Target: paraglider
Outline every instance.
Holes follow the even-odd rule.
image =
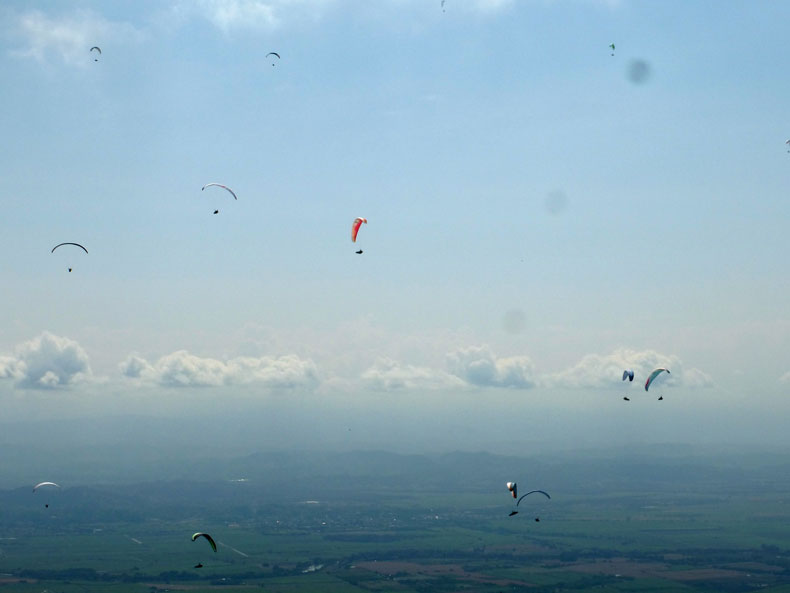
[[[506,485],[507,489],[511,492],[513,498],[516,499],[517,497],[517,483],[513,482],[507,482]]]
[[[631,383],[633,381],[634,377],[634,373],[632,369],[627,369],[623,371],[622,381],[626,381],[627,378]],[[626,396],[622,397],[626,401],[631,401],[629,400],[631,399]]]
[[[205,190],[207,187],[216,186],[224,189],[227,191],[237,200],[237,197],[235,193],[232,189],[225,185],[217,183],[212,182],[207,184],[203,186],[201,191]]]
[[[276,52],[270,52],[264,57],[275,56],[279,60],[281,59],[280,55]],[[275,66],[275,62],[273,60],[272,62],[272,66]]]
[[[237,200],[237,196],[233,190],[227,186],[222,184],[212,182],[207,184],[202,187],[201,191],[204,191],[208,187],[214,186],[222,188],[229,192],[234,198],[234,200]],[[219,210],[217,208],[212,214],[218,214]]]
[[[203,564],[201,563],[197,563],[199,564],[194,565],[194,568],[198,569],[203,567]]]
[[[36,484],[33,488],[33,493],[34,493],[40,488],[44,486],[52,486],[57,488],[61,487],[57,484],[53,482],[45,481],[47,482],[43,482]]]
[[[785,144],[786,144],[787,148],[787,152],[790,153],[790,139],[788,139]]]
[[[92,53],[92,52],[97,51],[96,57],[94,59],[95,62],[99,61],[98,60],[98,56],[100,56],[102,52],[101,53],[101,49],[97,46],[92,46],[89,51]]]
[[[75,246],[81,248],[87,255],[88,251],[85,247],[80,244],[71,242],[66,242],[57,245],[52,248],[51,253],[54,253],[56,249],[57,249],[62,246],[68,245]],[[72,272],[73,267],[68,267],[68,272]]]
[[[76,246],[82,249],[87,255],[88,251],[84,246],[81,245],[81,244],[69,242],[65,242],[57,245],[52,248],[51,253],[54,253],[55,250],[62,246],[67,245],[71,245]]]
[[[669,370],[665,368],[657,368],[652,371],[646,381],[644,389],[648,392],[649,388],[658,375],[659,375],[663,372],[670,374]]]
[[[645,384],[645,391],[648,391],[650,386],[656,378],[663,372],[670,374],[669,370],[665,368],[658,368],[653,370],[649,376]],[[658,399],[659,401],[663,401],[663,395],[660,395]]]
[[[209,543],[211,547],[216,554],[217,550],[217,546],[213,538],[209,534],[200,532],[195,532],[191,538],[193,542],[199,537],[204,537]]]
[[[367,224],[367,219],[362,217],[356,217],[352,224],[352,229],[351,234],[352,242],[356,242],[358,233],[360,228],[361,224]]]
[[[441,5],[443,12],[446,12],[444,8],[446,0],[441,0]]]
[[[546,492],[541,490],[533,490],[519,497],[516,503],[516,507],[518,507],[523,499],[532,494],[538,493],[544,495],[547,499],[551,499],[550,495]],[[518,511],[519,510],[514,510],[508,515],[512,517],[520,512]],[[534,521],[539,522],[539,518],[536,517]]]
[[[518,500],[516,504],[517,507],[523,499],[532,494],[538,493],[544,495],[547,499],[551,499],[550,495],[546,492],[541,490],[533,490],[521,496]]]
[[[609,47],[612,51],[611,56],[614,56],[615,46],[615,44],[613,43],[609,45]]]
[[[43,482],[36,484],[33,488],[32,492],[35,494],[38,489],[42,487],[54,487],[59,489],[60,487],[59,485],[53,482],[52,482],[46,481],[48,482]],[[49,505],[47,501],[47,503],[45,503],[45,508],[48,508]]]
[[[354,253],[359,254],[363,254],[363,250],[359,249],[361,250],[358,250]]]

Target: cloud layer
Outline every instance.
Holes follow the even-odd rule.
[[[89,51],[92,46],[101,46],[105,40],[112,40],[115,45],[140,39],[142,34],[130,24],[110,21],[90,11],[79,11],[67,16],[50,16],[38,10],[33,10],[12,18],[13,34],[21,39],[22,46],[12,52],[14,55],[31,58],[41,62],[45,61],[50,57],[56,57],[68,64],[86,66],[93,61]]]
[[[133,380],[129,385],[157,385],[163,387],[201,387],[210,388],[249,385],[275,390],[315,390],[322,382],[353,391],[360,388],[381,391],[435,391],[485,388],[520,389],[596,389],[609,388],[620,383],[624,369],[634,369],[637,383],[642,383],[653,368],[668,367],[672,374],[662,375],[661,386],[694,389],[714,386],[711,376],[697,368],[686,368],[678,356],[662,354],[653,350],[618,349],[608,354],[587,354],[575,364],[559,372],[538,374],[531,358],[523,355],[500,357],[487,345],[474,345],[454,349],[445,355],[445,368],[406,363],[381,355],[365,370],[348,375],[329,372],[321,373],[313,359],[291,354],[276,356],[239,356],[223,360],[195,355],[185,350],[177,350],[152,362],[132,353],[118,366],[123,376]],[[0,379],[13,381],[15,387],[23,389],[50,389],[66,387],[94,379],[87,353],[76,341],[44,331],[38,337],[18,345],[12,354],[0,355]],[[790,372],[778,379],[783,383],[790,383]],[[333,369],[332,357],[324,362]]]
[[[610,388],[621,381],[623,370],[629,368],[634,369],[637,382],[643,381],[654,368],[665,367],[671,369],[671,375],[662,376],[661,385],[691,389],[713,387],[713,380],[708,374],[696,368],[686,368],[676,355],[665,355],[652,350],[639,351],[627,349],[619,349],[607,355],[588,354],[573,366],[556,373],[537,374],[532,359],[526,356],[498,357],[489,346],[483,345],[456,349],[446,355],[447,370],[404,364],[388,358],[381,358],[371,367],[362,373],[361,378],[365,386],[379,390],[434,390],[468,388],[494,388],[527,389],[535,388],[590,389]],[[789,374],[781,380],[790,381]]]
[[[236,30],[273,30],[289,24],[305,21],[316,21],[326,14],[329,9],[345,10],[350,14],[358,15],[362,13],[389,14],[424,9],[429,6],[433,10],[438,10],[440,5],[439,1],[429,3],[425,0],[392,0],[373,2],[354,0],[178,0],[173,6],[171,14],[181,21],[191,18],[198,18],[207,21],[220,30],[226,33]],[[447,0],[444,10],[481,15],[493,15],[515,5],[515,0]]]
[[[637,351],[628,349],[619,349],[607,355],[591,354],[585,355],[577,364],[560,372],[546,375],[542,379],[542,384],[547,387],[578,388],[598,388],[611,387],[613,381],[621,380],[624,369],[634,369],[635,381],[644,381],[649,373],[654,369],[660,367],[668,368],[672,372],[661,382],[668,386],[681,386],[689,388],[711,387],[713,382],[709,375],[696,368],[685,369],[681,360],[676,355],[665,355],[652,350]]]
[[[40,336],[18,345],[14,356],[0,356],[0,379],[13,379],[17,388],[30,389],[51,389],[68,386],[88,380],[92,375],[87,354],[77,342],[64,337],[60,337],[48,332],[43,332]]]
[[[500,358],[487,346],[472,346],[467,348],[462,348],[447,354],[447,363],[451,373],[460,378],[470,385],[481,387],[499,387],[525,389],[535,387],[534,374],[534,365],[528,356],[519,356]]]
[[[240,29],[259,30],[271,30],[279,27],[289,21],[317,18],[329,4],[334,4],[336,0],[190,0],[176,2],[173,7],[173,13],[181,20],[193,17],[204,19],[225,33]]]
[[[344,11],[352,15],[373,12],[384,15],[427,8],[425,0],[389,0],[376,3],[360,2],[356,0],[174,0],[159,13],[159,24],[178,27],[193,20],[202,20],[226,34],[238,31],[272,31],[287,25],[318,21],[330,10]],[[55,57],[70,65],[86,67],[93,61],[88,49],[111,42],[115,45],[141,41],[146,35],[146,30],[156,18],[137,26],[130,23],[110,20],[91,10],[76,10],[60,14],[33,9],[23,12],[9,12],[7,31],[8,35],[19,40],[18,47],[11,51],[12,55],[34,59],[42,63]],[[515,5],[515,0],[448,0],[445,8],[462,14],[495,15]],[[431,8],[438,10],[439,0]]]
[[[500,358],[486,345],[455,349],[446,355],[447,370],[406,364],[384,357],[378,359],[375,364],[360,374],[364,386],[378,390],[422,390],[426,391],[486,387],[513,388],[526,389],[534,386],[534,365],[528,357],[522,356]]]
[[[161,357],[152,364],[135,354],[130,355],[120,366],[121,373],[126,377],[166,387],[212,387],[253,384],[272,389],[314,388],[319,382],[318,369],[312,360],[302,359],[294,355],[288,355],[277,357],[238,357],[223,361],[216,359],[195,356],[184,349]]]
[[[457,377],[441,370],[407,364],[403,364],[388,358],[379,358],[374,365],[362,373],[361,378],[365,386],[377,390],[439,390],[465,387],[465,383]]]

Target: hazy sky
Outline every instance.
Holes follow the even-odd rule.
[[[641,425],[667,424],[652,437],[693,441],[742,433],[759,442],[761,427],[790,412],[790,312],[787,275],[790,159],[785,142],[790,137],[787,27],[790,5],[779,2],[579,0],[445,0],[362,0],[6,1],[0,9],[2,84],[0,91],[0,185],[3,288],[0,294],[0,389],[7,419],[109,413],[177,414],[289,410],[288,422],[299,423],[299,411],[311,409],[309,418],[354,416],[373,438],[386,428],[391,442],[418,440],[420,430],[441,431],[448,447],[474,435],[482,446],[528,423],[561,441],[563,427],[584,427],[591,435],[628,433],[628,438],[650,438]],[[670,367],[661,405],[640,388],[650,368]],[[357,215],[369,219],[353,245],[350,224]],[[632,386],[619,382],[625,366],[638,373]],[[84,244],[89,254],[67,247],[49,250],[65,240]],[[216,187],[200,190],[209,181],[229,185],[239,199]]]

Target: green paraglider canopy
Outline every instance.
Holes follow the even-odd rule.
[[[206,538],[215,553],[217,552],[217,547],[215,542],[213,538],[207,533],[197,532],[192,535],[192,541],[195,541],[198,537],[202,537]]]

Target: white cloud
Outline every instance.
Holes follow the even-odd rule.
[[[471,14],[494,15],[515,6],[517,0],[447,0],[442,7],[444,12],[449,13]],[[378,2],[376,5],[401,10],[406,6],[433,11],[439,8],[443,4],[438,0],[419,0],[389,0],[386,2]],[[352,4],[350,1],[346,4]]]
[[[434,5],[432,0],[378,0],[374,2],[367,0],[177,0],[169,13],[171,20],[182,21],[195,17],[204,19],[225,33],[236,30],[273,30],[288,24],[319,21],[330,8],[363,18],[394,18],[401,14],[412,14],[416,11],[439,10],[439,0]],[[515,0],[447,0],[445,7],[446,12],[456,10],[461,14],[495,15],[516,5]]]
[[[53,371],[46,371],[44,375],[39,379],[38,378],[37,384],[44,388],[54,388],[58,386],[60,379]]]
[[[184,350],[180,350],[162,357],[152,364],[134,353],[120,364],[120,371],[127,377],[168,387],[211,387],[254,384],[273,389],[313,388],[319,383],[318,369],[312,360],[301,358],[295,355],[288,355],[277,357],[237,357],[225,361],[195,356]]]
[[[605,388],[622,379],[623,369],[634,369],[635,381],[643,381],[654,368],[663,367],[670,369],[670,374],[661,382],[667,386],[682,386],[690,388],[710,387],[713,383],[712,378],[707,374],[696,368],[684,369],[682,361],[676,355],[665,355],[652,350],[637,351],[628,349],[619,349],[607,355],[591,354],[586,355],[575,365],[560,372],[546,375],[542,379],[541,384],[552,387],[579,388]]]
[[[336,0],[186,0],[175,3],[172,12],[181,19],[197,16],[208,21],[216,27],[226,33],[236,29],[269,30],[277,28],[289,20],[314,19],[321,15],[323,9]]]
[[[790,371],[788,371],[779,378],[779,382],[787,384],[790,383]],[[2,363],[0,360],[0,369],[2,369]]]
[[[390,0],[387,2],[378,2],[379,5],[394,7],[399,10],[408,5],[412,7],[427,8],[430,10],[434,10],[442,6],[445,12],[450,13],[455,12],[493,14],[512,7],[516,5],[516,0],[446,0],[443,6],[439,0],[421,0]]]
[[[524,356],[497,358],[488,346],[473,346],[456,350],[446,355],[447,370],[401,363],[387,357],[380,357],[375,364],[362,373],[361,378],[368,387],[380,390],[435,390],[458,389],[473,387],[530,388],[534,386],[534,365],[528,357]]]
[[[450,372],[472,385],[484,387],[530,388],[535,386],[534,375],[534,365],[529,357],[521,356],[498,358],[488,346],[472,347],[459,349],[447,355],[447,361]]]
[[[271,28],[281,24],[275,5],[280,3],[269,2],[258,0],[204,0],[196,4],[202,9],[205,17],[221,30],[226,31],[239,27],[252,28]]]
[[[460,388],[466,385],[459,378],[440,370],[400,363],[391,359],[383,357],[377,360],[374,365],[362,373],[361,377],[364,383],[372,389],[389,391],[394,390],[438,390]]]
[[[124,376],[135,379],[140,378],[145,374],[153,372],[153,369],[147,361],[136,354],[131,354],[118,366]]]
[[[14,356],[0,356],[0,379],[14,379],[18,388],[33,389],[51,389],[75,384],[89,379],[92,375],[87,354],[78,343],[67,338],[45,332],[37,337],[16,347]]]
[[[142,37],[141,33],[130,24],[109,21],[91,11],[79,11],[70,16],[52,17],[38,10],[33,10],[12,18],[13,34],[22,39],[22,46],[11,53],[15,55],[32,58],[41,62],[46,61],[51,56],[57,56],[67,64],[87,66],[93,61],[90,52],[91,46],[101,46],[106,41],[112,41],[115,45],[138,40]]]
[[[475,0],[473,3],[475,9],[487,13],[496,12],[514,5],[514,0]]]
[[[6,378],[16,379],[20,378],[23,372],[20,368],[19,362],[15,357],[7,356],[0,356],[0,379],[8,379]]]
[[[680,377],[682,385],[691,389],[704,388],[708,388],[713,386],[713,381],[711,376],[704,372],[696,368],[691,368],[687,370],[681,370],[682,374]]]

